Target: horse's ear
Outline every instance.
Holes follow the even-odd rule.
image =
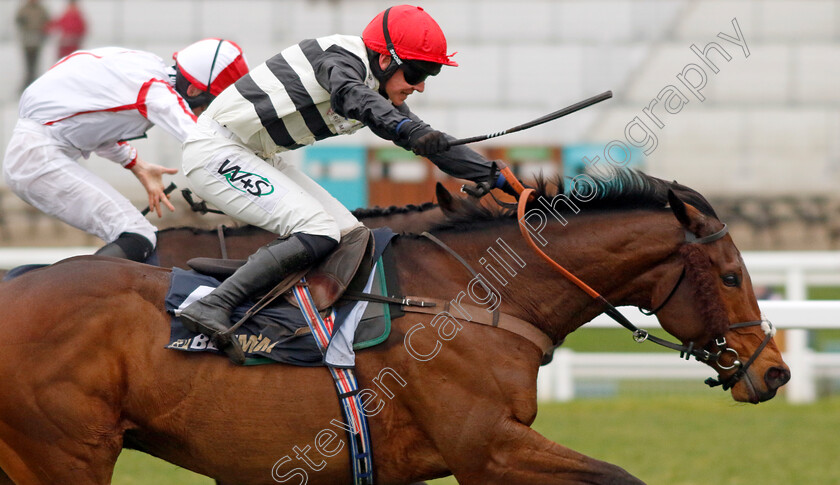
[[[686,203],[679,198],[673,190],[668,189],[668,199],[670,207],[675,216],[680,223],[686,230],[699,237],[706,222],[706,218],[702,213],[692,206]]]
[[[435,187],[436,199],[444,215],[450,214],[456,211],[458,200],[439,182],[437,182]]]
[[[682,225],[687,229],[691,226],[691,221],[688,215],[686,205],[674,192],[673,190],[669,189],[668,192],[668,199],[670,207],[675,216]]]
[[[435,189],[436,198],[438,202],[442,209],[451,208],[454,199],[450,192],[439,182],[437,182]]]

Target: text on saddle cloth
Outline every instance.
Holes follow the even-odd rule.
[[[233,334],[239,340],[248,358],[246,365],[275,362],[306,366],[331,365],[341,367],[351,367],[355,361],[354,350],[370,347],[384,341],[390,332],[391,306],[363,301],[342,302],[329,310],[335,314],[335,324],[333,338],[325,360],[321,355],[299,309],[278,299],[276,303],[255,314]],[[213,277],[179,269],[173,268],[172,279],[166,299],[166,310],[175,316],[179,309],[210,292],[220,282]],[[394,234],[389,230],[377,230],[372,234],[376,240],[376,264],[368,277],[364,279],[364,291],[385,296],[396,290],[386,286],[386,275],[389,284],[393,284],[393,279],[385,272],[391,270],[381,261],[383,253]],[[205,335],[195,334],[183,328],[178,318],[173,316],[171,323],[170,341],[166,348],[194,352],[219,352]],[[231,316],[232,322],[238,321],[254,302],[247,302],[234,311]]]

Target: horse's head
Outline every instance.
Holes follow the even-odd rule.
[[[520,284],[499,286],[502,299],[516,315],[527,319],[556,342],[603,310],[628,328],[634,329],[590,284],[621,305],[637,305],[655,312],[663,328],[681,341],[681,345],[635,330],[637,341],[647,338],[705,362],[720,374],[711,384],[730,389],[735,400],[755,403],[769,399],[790,379],[790,372],[772,338],[776,330],[762,318],[745,265],[727,230],[706,200],[694,190],[635,172],[620,172],[613,181],[598,182],[596,196],[586,203],[590,212],[566,212],[570,224],[551,223],[544,211],[561,199],[562,195],[551,196],[541,182],[539,192],[532,193],[540,203],[522,199],[515,212],[520,225],[504,229],[521,232],[527,242],[518,246],[527,261],[527,270],[515,276]],[[441,209],[455,229],[464,221],[499,221],[512,214],[510,209],[456,197],[439,186],[436,194]],[[548,296],[568,290],[570,282],[579,288],[561,298]],[[573,297],[583,295],[578,289],[589,295],[575,306]],[[500,232],[486,231],[485,237],[497,240]],[[481,245],[472,238],[465,238],[465,245]],[[541,243],[533,242],[533,234],[541,235]],[[562,179],[558,185],[558,194],[563,194]],[[554,276],[567,282],[556,284]],[[663,212],[667,204],[673,214]]]
[[[775,333],[773,326],[761,314],[746,267],[724,224],[715,217],[705,214],[681,200],[672,189],[668,194],[671,209],[685,231],[685,242],[681,243],[667,270],[654,286],[650,303],[663,328],[692,350],[695,356],[704,361],[719,373],[718,380],[706,381],[713,385],[721,384],[725,390],[731,388],[733,398],[738,401],[757,403],[774,397],[778,388],[789,380],[790,372],[772,338]]]

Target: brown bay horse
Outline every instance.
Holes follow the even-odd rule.
[[[566,210],[568,199],[543,193],[531,203],[528,220],[459,202],[454,219],[430,232],[480,270],[481,277],[474,277],[446,251],[425,237],[406,235],[392,241],[398,276],[404,294],[453,302],[448,313],[428,314],[409,313],[393,322],[391,337],[383,344],[356,354],[360,386],[368,391],[363,405],[371,426],[377,484],[402,484],[453,474],[463,484],[643,483],[619,467],[586,456],[547,440],[529,427],[536,415],[536,378],[543,354],[536,338],[478,323],[477,311],[498,307],[505,315],[526,321],[555,344],[603,311],[603,305],[574,286],[529,249],[519,231],[527,223],[540,248],[614,304],[654,308],[663,328],[683,345],[730,357],[707,361],[737,401],[755,403],[770,399],[791,375],[765,326],[736,324],[762,320],[747,271],[730,235],[702,241],[724,227],[702,196],[682,186],[631,172],[597,188],[597,195],[574,212]],[[171,273],[165,269],[107,258],[76,257],[0,284],[0,466],[16,484],[109,483],[116,458],[124,447],[136,448],[190,470],[233,484],[305,483],[330,484],[351,482],[342,418],[331,377],[325,369],[279,365],[238,368],[219,356],[168,351],[169,317],[162,306]],[[440,192],[441,206],[452,209],[454,200]],[[562,211],[564,222],[551,220]]]

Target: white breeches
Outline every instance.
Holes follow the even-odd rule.
[[[254,154],[252,150],[239,143],[238,138],[209,118],[202,116],[184,144],[183,157],[183,170],[194,192],[236,220],[259,227],[279,235],[286,235],[298,232],[329,237],[339,241],[341,235],[361,224],[342,204],[308,176],[296,168],[281,161],[272,164]]]
[[[78,149],[65,145],[49,136],[49,130],[36,121],[19,119],[8,144],[3,165],[3,173],[6,183],[15,194],[41,211],[57,218],[72,226],[97,236],[109,243],[115,241],[122,232],[134,232],[147,238],[156,245],[156,229],[128,199],[95,174],[82,166],[76,161],[83,155]]]

